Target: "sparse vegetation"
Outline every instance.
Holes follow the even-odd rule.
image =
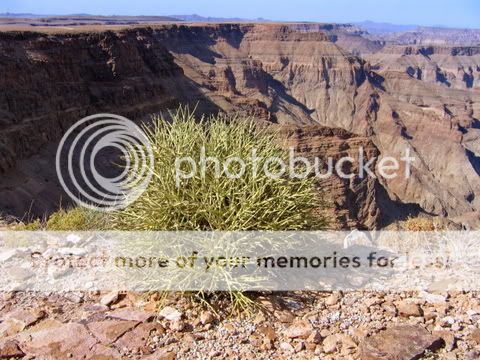
[[[108,229],[108,217],[103,213],[94,211],[79,207],[68,210],[61,210],[51,215],[46,224],[47,231],[79,231],[102,230]]]
[[[14,223],[11,225],[11,229],[17,231],[35,231],[46,230],[46,223],[40,219],[36,219],[36,220],[29,222],[22,222]]]
[[[19,231],[38,231],[42,230],[55,231],[84,231],[105,230],[109,229],[109,219],[107,215],[103,213],[90,210],[80,207],[76,207],[68,210],[62,209],[50,215],[47,220],[43,220],[37,219],[31,222],[22,222],[12,225],[12,229]]]
[[[403,224],[402,228],[407,231],[432,231],[436,230],[436,229],[435,225],[431,219],[420,217],[412,218],[414,217],[409,217]]]
[[[288,154],[275,143],[273,134],[258,129],[252,120],[220,115],[203,121],[196,121],[192,113],[182,107],[172,115],[172,121],[168,122],[158,116],[154,120],[154,124],[147,131],[155,158],[154,173],[150,185],[137,201],[125,209],[113,214],[113,225],[115,229],[130,230],[293,230],[322,228],[325,224],[323,219],[313,213],[320,203],[314,187],[314,179],[289,179],[288,175],[275,179],[266,175],[263,171],[255,171],[251,158],[252,150],[256,149],[257,168],[262,169],[267,158],[274,157],[286,159]],[[245,161],[246,167],[244,175],[236,179],[225,176],[215,177],[215,164],[212,160],[206,163],[204,177],[199,169],[193,177],[182,180],[180,186],[176,183],[175,168],[174,164],[177,158],[190,157],[198,161],[201,153],[204,146],[206,157],[214,157],[224,164],[228,158],[237,157]],[[234,174],[239,169],[232,169]]]
[[[0,216],[0,229],[7,228],[8,223],[7,222],[4,218],[2,218],[1,214]]]
[[[289,180],[288,175],[277,179],[268,176],[262,171],[258,171],[255,176],[251,160],[251,151],[256,148],[257,163],[258,169],[262,169],[267,158],[276,157],[286,159],[288,154],[275,143],[274,134],[258,129],[252,120],[222,115],[205,120],[197,121],[188,109],[180,108],[172,117],[171,122],[159,117],[154,118],[153,126],[146,130],[155,156],[154,175],[149,186],[136,202],[125,209],[112,214],[112,224],[115,229],[128,230],[221,230],[228,231],[259,230],[289,230],[320,229],[325,226],[325,220],[316,214],[320,202],[314,186],[314,178]],[[202,150],[204,146],[206,157],[215,157],[223,165],[228,158],[237,157],[246,161],[246,169],[244,175],[236,179],[225,176],[215,177],[215,162],[207,162],[204,176],[199,171],[192,177],[177,184],[174,165],[177,158],[190,157],[198,161]],[[248,310],[254,303],[245,293],[231,290],[228,295],[234,312]],[[207,304],[214,294],[202,292],[189,294]],[[178,283],[186,274],[177,272],[169,274],[168,278]],[[239,249],[232,249],[227,251],[235,252]],[[239,169],[232,169],[233,173]]]
[[[79,208],[57,211],[46,222],[39,221],[18,226],[18,230],[82,231],[111,229],[132,231],[211,230],[237,231],[252,230],[307,230],[324,228],[326,220],[318,214],[320,200],[314,186],[315,178],[289,179],[288,172],[280,178],[268,177],[263,170],[255,172],[252,162],[252,150],[256,150],[257,168],[262,170],[267,158],[276,157],[287,160],[289,154],[277,144],[272,133],[257,128],[252,119],[242,119],[238,117],[222,115],[198,121],[188,109],[182,108],[171,115],[171,122],[156,116],[152,125],[146,129],[154,155],[154,175],[146,191],[132,204],[125,209],[107,214]],[[199,159],[203,146],[207,157],[215,157],[223,164],[228,158],[237,157],[247,162],[244,175],[238,178],[230,178],[226,176],[215,176],[215,162],[207,162],[204,177],[200,173],[177,184],[175,170],[176,158],[187,157]],[[252,306],[254,302],[242,292],[231,290],[227,296],[231,302],[233,311],[240,311]],[[214,294],[199,292],[192,294],[194,298],[206,303]],[[179,273],[171,275],[173,280],[184,275]],[[272,172],[276,172],[275,165],[268,167]],[[231,169],[233,174],[239,169]]]
[[[299,179],[288,179],[288,173],[279,179],[269,177],[262,171],[257,171],[255,176],[251,156],[252,149],[256,149],[257,168],[262,169],[268,157],[287,158],[288,154],[275,143],[274,134],[257,128],[252,120],[223,115],[197,121],[192,113],[186,108],[181,108],[172,115],[172,122],[155,116],[153,125],[146,129],[154,154],[154,175],[150,184],[138,200],[125,209],[109,214],[78,208],[67,210],[62,209],[51,215],[47,221],[38,220],[28,223],[21,223],[14,228],[18,230],[80,231],[95,230],[183,230],[308,230],[324,228],[326,220],[318,214],[320,200],[314,186],[315,178]],[[215,177],[215,164],[207,161],[205,177],[198,172],[194,177],[185,180],[177,187],[175,172],[175,158],[190,156],[195,159],[199,158],[203,146],[207,156],[218,158],[222,164],[231,157],[237,157],[245,160],[247,166],[244,175],[235,179],[225,176]]]

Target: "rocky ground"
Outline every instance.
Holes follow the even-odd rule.
[[[299,293],[256,295],[256,302],[261,306],[252,310],[249,315],[232,316],[221,300],[213,301],[211,308],[175,294],[160,302],[158,294],[113,293],[89,293],[46,294],[24,293],[3,293],[0,305],[0,359],[192,359],[381,359],[416,359],[421,357],[437,359],[475,359],[480,357],[480,298],[478,293],[393,293],[365,292],[337,293]]]

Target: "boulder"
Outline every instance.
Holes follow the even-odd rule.
[[[364,340],[360,345],[360,358],[363,360],[408,360],[417,359],[428,350],[434,351],[444,345],[443,340],[438,336],[433,335],[423,328],[419,326],[401,325],[383,331]]]

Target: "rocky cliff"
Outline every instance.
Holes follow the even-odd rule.
[[[480,46],[421,46],[399,45],[387,45],[380,52],[364,55],[377,70],[393,72],[403,72],[415,79],[450,88],[465,89],[480,88]]]
[[[418,27],[418,28],[411,30],[400,32],[377,34],[367,35],[366,37],[371,39],[384,41],[391,43],[413,45],[419,45],[462,46],[475,46],[480,44],[480,29],[433,27]]]
[[[201,42],[190,39],[184,34],[192,32],[191,28],[174,26],[161,31],[171,35],[165,43],[187,76],[207,89],[210,96],[218,98],[214,102],[228,110],[232,98],[238,103],[246,99],[255,99],[268,110],[270,118],[281,123],[309,124],[316,123],[331,127],[342,128],[356,134],[369,137],[383,154],[400,158],[407,147],[416,159],[412,177],[384,181],[384,185],[393,200],[408,204],[416,204],[429,214],[456,217],[478,211],[478,153],[476,149],[478,118],[478,93],[467,88],[456,90],[438,83],[419,80],[404,71],[395,71],[375,66],[339,47],[315,28],[275,25],[229,25],[228,36],[224,35],[225,27],[219,26],[197,29],[196,39],[203,38]],[[443,56],[471,56],[456,51]],[[221,89],[214,86],[219,83],[225,84]],[[206,48],[198,43],[207,43]]]
[[[463,80],[450,81],[451,87],[440,81],[431,81],[432,74],[426,70],[419,79],[418,70],[427,66],[407,57],[424,57],[426,62],[435,62],[445,74],[453,70],[458,58],[465,64],[464,71],[478,71],[474,66],[477,54],[475,48],[447,53],[434,49],[433,53],[425,54],[421,48],[382,50],[368,61],[341,47],[336,32],[348,38],[359,36],[354,31],[332,28],[321,29],[318,25],[246,24],[212,24],[208,25],[171,25],[106,32],[51,34],[27,33],[0,33],[0,87],[5,90],[0,95],[0,168],[3,174],[0,196],[2,209],[12,206],[13,198],[27,210],[30,197],[46,199],[40,193],[52,189],[41,180],[44,168],[34,175],[31,157],[44,151],[73,122],[88,114],[110,112],[137,118],[182,102],[197,103],[200,112],[241,111],[272,123],[306,127],[318,125],[345,130],[353,137],[363,138],[382,154],[400,157],[407,146],[417,159],[410,179],[378,180],[373,184],[352,188],[357,199],[363,199],[364,207],[359,209],[346,200],[345,206],[355,213],[382,212],[395,212],[391,204],[405,204],[409,208],[421,209],[429,214],[446,216],[471,223],[480,207],[479,160],[479,96],[475,73],[472,86]],[[302,141],[318,142],[338,139],[338,133],[320,137],[313,130],[302,132]],[[376,222],[370,216],[351,217],[370,226]],[[371,201],[374,191],[361,189],[374,189],[383,192],[382,201]],[[388,57],[390,66],[385,66],[381,56]],[[454,78],[462,78],[458,68]],[[364,202],[367,192],[370,200]]]

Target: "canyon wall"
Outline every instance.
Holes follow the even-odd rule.
[[[55,173],[55,144],[71,125],[85,116],[100,113],[120,114],[132,118],[140,118],[149,113],[174,106],[180,101],[198,101],[201,95],[192,81],[185,77],[181,68],[175,64],[173,56],[147,31],[135,31],[68,34],[49,34],[25,32],[0,32],[0,135],[0,212],[7,215],[24,216],[43,216],[56,208],[68,197],[63,194]]]
[[[464,89],[480,89],[480,46],[421,46],[399,45],[387,45],[379,52],[365,55],[375,69],[383,71],[406,73],[414,79],[427,82],[449,88]]]
[[[44,144],[56,139],[77,120],[87,115],[102,112],[111,112],[134,116],[154,111],[163,105],[167,106],[178,98],[171,92],[174,80],[178,88],[187,87],[185,91],[195,100],[194,88],[184,76],[181,68],[174,63],[172,55],[156,41],[142,36],[141,32],[103,33],[60,35],[51,35],[32,33],[0,33],[0,118],[0,172],[13,167],[17,160],[37,153]]]
[[[43,180],[54,181],[54,174],[46,175],[43,166],[36,174],[33,168],[52,151],[48,149],[67,127],[85,115],[101,112],[111,112],[136,118],[182,103],[198,104],[198,112],[237,111],[256,116],[261,121],[309,129],[302,132],[302,141],[338,141],[338,133],[319,137],[313,129],[317,126],[341,129],[382,154],[400,158],[407,147],[416,159],[410,178],[380,179],[357,186],[338,181],[337,185],[351,190],[350,198],[341,206],[355,214],[341,226],[378,226],[382,214],[396,212],[392,204],[399,204],[435,215],[447,216],[467,226],[477,223],[480,206],[479,118],[480,102],[476,74],[465,82],[461,74],[478,71],[476,49],[455,52],[439,48],[426,55],[421,48],[383,49],[364,59],[347,50],[349,44],[364,44],[355,31],[315,25],[247,24],[212,24],[208,25],[170,25],[104,32],[51,34],[27,33],[0,33],[0,87],[5,90],[0,95],[0,204],[4,211],[15,202],[28,210],[28,199],[36,197],[39,210],[45,198],[51,199],[51,187]],[[418,70],[428,66],[439,66],[450,86],[439,80],[436,70],[423,70],[421,77]],[[361,208],[352,205],[357,200],[365,206]],[[457,60],[464,64],[463,70],[458,69]]]
[[[415,159],[411,178],[400,177],[382,182],[393,200],[406,204],[417,204],[427,213],[455,218],[476,218],[480,203],[477,195],[479,191],[478,127],[479,93],[474,89],[466,87],[459,89],[415,78],[403,70],[377,67],[341,48],[314,26],[308,31],[308,26],[262,25],[230,25],[228,29],[216,26],[196,28],[195,38],[210,40],[196,41],[188,38],[192,28],[174,26],[160,30],[162,39],[167,32],[169,36],[165,43],[187,76],[209,91],[210,95],[221,99],[217,104],[228,103],[229,99],[235,99],[235,103],[255,99],[270,113],[270,118],[280,123],[301,124],[318,123],[325,126],[344,129],[358,135],[369,137],[383,154],[401,158],[408,148]],[[475,51],[436,49],[438,56],[466,57],[468,61],[475,59]]]

